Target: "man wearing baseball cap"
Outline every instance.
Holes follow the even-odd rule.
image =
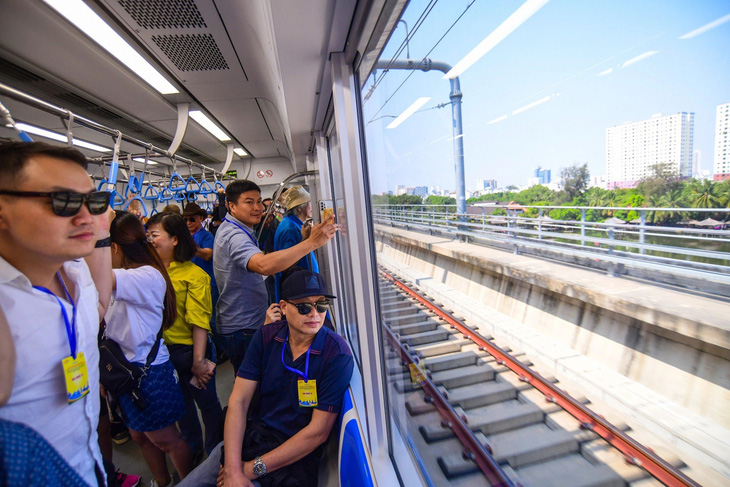
[[[323,326],[327,309],[335,296],[329,294],[322,276],[308,270],[294,268],[285,274],[282,284],[280,305],[285,319],[263,326],[253,338],[237,376],[228,404],[224,436],[225,454],[218,456],[219,445],[204,462],[179,485],[215,486],[221,462],[225,465],[221,473],[224,485],[250,485],[254,479],[263,487],[286,484],[288,478],[295,478],[299,487],[318,486],[318,466],[323,447],[340,412],[342,401],[353,371],[353,357],[345,339]],[[258,391],[259,405],[249,414],[253,395]]]

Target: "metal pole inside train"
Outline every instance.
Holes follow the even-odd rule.
[[[455,171],[457,212],[459,221],[465,221],[466,208],[463,141],[461,105],[462,93],[460,89],[460,82],[458,76],[450,79],[451,89],[450,96],[452,108],[453,143]],[[449,64],[439,61],[434,61],[429,58],[425,58],[421,60],[408,59],[396,60],[381,59],[375,64],[375,68],[387,70],[391,69],[420,70],[426,72],[434,69],[447,74],[452,68]]]

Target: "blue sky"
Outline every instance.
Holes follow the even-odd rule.
[[[694,149],[702,152],[702,169],[712,169],[716,105],[730,101],[730,20],[686,40],[679,37],[730,14],[729,1],[581,0],[552,0],[460,76],[462,90],[466,187],[473,188],[477,178],[496,179],[500,185],[524,184],[538,165],[552,170],[555,178],[562,167],[587,162],[592,175],[605,175],[605,128],[628,121],[646,120],[656,113],[694,112]],[[394,190],[396,184],[436,186],[455,189],[451,107],[428,109],[449,101],[449,83],[440,72],[389,71],[363,104],[372,192]],[[517,0],[476,1],[428,57],[454,65],[524,3]],[[409,44],[411,58],[423,59],[471,1],[440,0],[415,33]],[[419,97],[432,97],[422,108],[394,130],[385,127]],[[412,0],[403,18],[412,32],[428,1]],[[382,57],[391,59],[406,35],[402,23],[392,36]],[[515,110],[548,97],[547,101],[514,115]],[[369,92],[375,78],[369,77],[362,94]],[[507,114],[504,120],[488,123]]]

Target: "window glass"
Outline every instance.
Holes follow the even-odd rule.
[[[584,165],[589,174],[588,186],[633,188],[661,162],[679,178],[730,178],[730,163],[726,154],[727,114],[730,80],[730,9],[726,2],[670,0],[562,1],[536,0],[487,2],[410,0],[371,73],[360,73],[363,120],[375,226],[379,216],[399,205],[446,204],[455,206],[460,183],[465,186],[465,199],[482,197],[490,192],[526,189],[540,184],[546,187],[545,197],[561,192],[560,178],[562,169]],[[387,388],[390,406],[399,430],[418,458],[422,458],[418,445],[424,445],[418,422],[406,410],[408,376],[402,373],[390,381],[407,385]],[[429,225],[430,210],[409,217],[415,224]],[[429,471],[429,460],[420,461],[425,476],[435,481],[439,473]],[[643,137],[650,131],[661,132],[648,145]],[[638,156],[651,151],[654,163],[648,164]],[[463,184],[456,169],[463,153]],[[386,263],[385,256],[378,254],[379,264]]]

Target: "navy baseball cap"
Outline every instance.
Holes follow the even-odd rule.
[[[333,299],[337,297],[328,293],[325,282],[321,275],[306,269],[302,269],[291,273],[285,278],[281,284],[281,297],[285,300],[295,300],[312,296],[322,296]]]

